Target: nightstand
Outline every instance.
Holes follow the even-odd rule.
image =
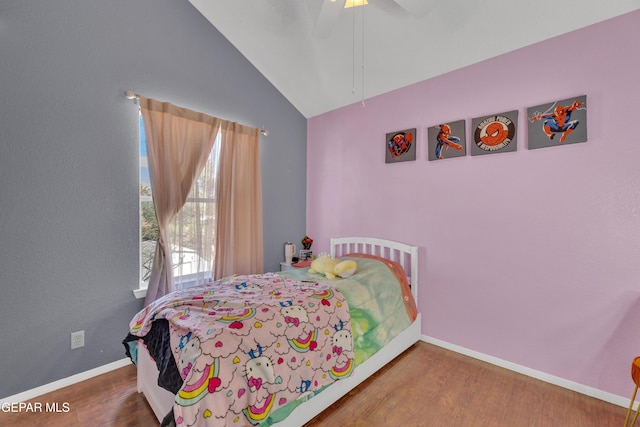
[[[290,264],[288,264],[284,262],[280,262],[280,271],[285,271],[294,269],[294,267]]]
[[[299,261],[298,263],[292,264],[288,264],[284,262],[280,262],[280,271],[293,270],[291,269],[300,268],[305,268],[310,267],[311,261],[312,260],[307,260],[305,261]]]

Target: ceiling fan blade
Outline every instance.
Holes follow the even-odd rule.
[[[433,1],[423,0],[394,0],[396,3],[416,18],[420,18],[425,16],[432,10],[433,6]]]
[[[337,20],[343,8],[344,8],[345,0],[324,0],[312,35],[317,38],[325,38],[330,35]]]

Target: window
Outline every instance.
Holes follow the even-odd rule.
[[[139,181],[140,201],[139,205],[140,217],[140,288],[146,290],[150,276],[158,233],[159,231],[153,202],[148,164],[145,133],[142,115],[139,115],[139,156],[140,170]]]
[[[213,280],[213,272],[215,256],[216,204],[217,183],[220,143],[220,133],[218,133],[214,146],[200,175],[194,184],[184,206],[169,226],[168,240],[171,245],[174,282],[178,290]],[[140,174],[139,182],[140,198],[139,202],[140,220],[140,289],[134,292],[137,298],[142,298],[146,292],[153,264],[159,230],[155,212],[147,156],[145,132],[143,119],[141,114],[139,120],[140,143],[139,152]]]

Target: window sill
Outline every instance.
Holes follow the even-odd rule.
[[[147,290],[146,286],[145,288],[140,288],[133,290],[133,293],[136,299],[142,299],[146,297]]]
[[[199,279],[198,280],[199,273],[193,274],[180,276],[180,289],[185,289],[205,283],[213,283],[213,278],[211,273],[208,273]],[[148,282],[142,282],[139,288],[132,291],[136,299],[143,299],[146,297]]]

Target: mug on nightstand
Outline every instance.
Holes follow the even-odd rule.
[[[296,252],[296,245],[290,242],[286,242],[284,247],[285,255],[285,263],[287,264],[291,264],[293,259],[293,257]]]

